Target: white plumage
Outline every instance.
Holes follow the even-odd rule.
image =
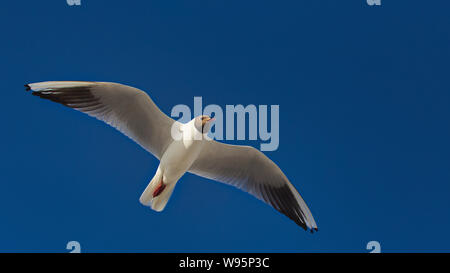
[[[262,153],[254,148],[249,146],[228,145],[207,139],[206,134],[211,126],[213,119],[207,116],[196,117],[187,124],[182,124],[165,115],[154,103],[146,93],[138,89],[117,83],[99,82],[65,81],[50,81],[30,84],[26,85],[27,90],[33,90],[32,94],[64,105],[73,108],[105,122],[114,127],[132,139],[159,159],[160,163],[154,176],[140,197],[141,203],[157,211],[162,211],[166,205],[179,179],[187,172],[235,186],[257,197],[288,217],[305,229],[317,230],[317,225],[308,207],[298,192],[277,165]],[[181,138],[172,138],[173,131],[180,134]]]

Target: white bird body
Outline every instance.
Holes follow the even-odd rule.
[[[278,166],[260,151],[250,146],[230,145],[211,140],[206,135],[210,128],[212,119],[207,116],[196,117],[186,124],[182,124],[165,115],[155,104],[146,93],[136,88],[116,83],[100,82],[58,81],[25,84],[27,90],[32,90],[33,95],[59,103],[85,113],[107,123],[126,135],[161,161],[154,176],[139,199],[142,204],[149,206],[156,211],[162,211],[165,207],[177,182],[187,172],[237,187],[249,193],[268,204],[291,219],[304,229],[317,230],[317,225],[308,207],[298,192]]]
[[[140,202],[144,205],[150,206],[157,211],[162,211],[167,203],[177,182],[189,169],[200,153],[203,146],[204,141],[207,141],[205,136],[200,131],[195,128],[195,118],[188,123],[180,126],[181,139],[174,139],[168,147],[161,158],[159,166],[154,176],[140,198]],[[162,181],[166,187],[161,194],[153,197],[156,186],[157,188]]]

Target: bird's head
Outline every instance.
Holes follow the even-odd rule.
[[[203,115],[196,117],[194,121],[195,127],[197,130],[203,134],[204,134],[208,133],[212,125],[212,124],[215,119],[207,115]]]

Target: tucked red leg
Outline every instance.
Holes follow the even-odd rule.
[[[163,182],[162,179],[160,183],[158,186],[157,186],[153,193],[153,198],[156,197],[162,193],[166,186]]]

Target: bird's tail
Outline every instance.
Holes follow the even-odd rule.
[[[165,207],[174,189],[176,182],[168,183],[163,180],[163,176],[162,171],[158,168],[157,172],[148,185],[142,194],[139,200],[143,205],[151,207],[154,211],[162,211]]]

